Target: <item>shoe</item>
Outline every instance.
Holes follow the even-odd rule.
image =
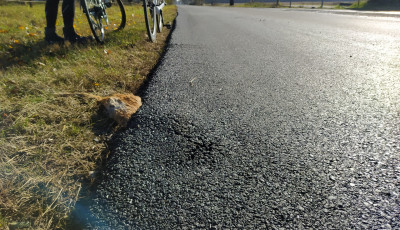
[[[64,27],[63,30],[64,38],[72,44],[78,43],[79,44],[86,44],[88,41],[86,37],[82,37],[77,34],[73,28],[74,27],[68,28]]]
[[[64,39],[56,34],[55,29],[56,28],[50,28],[46,27],[45,30],[45,41],[49,44],[62,44],[64,43]]]
[[[106,0],[104,1],[107,8],[110,8],[112,6],[112,2],[110,0]]]

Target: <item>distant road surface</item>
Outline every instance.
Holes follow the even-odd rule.
[[[96,193],[95,202],[89,206],[78,205],[78,210],[91,211],[91,227],[102,229],[371,229],[400,229],[400,19],[393,17],[371,17],[286,9],[246,9],[242,8],[179,6],[176,24],[166,55],[152,77],[143,95],[144,105],[130,123],[130,127],[116,136],[113,150]]]

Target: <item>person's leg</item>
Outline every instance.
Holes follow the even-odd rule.
[[[56,24],[56,21],[58,12],[58,8],[59,0],[47,0],[45,6],[45,14],[46,16],[47,28],[55,28]]]
[[[47,26],[45,29],[45,41],[46,41],[50,44],[57,43],[61,43],[65,40],[56,34],[55,28],[56,30],[56,24],[58,9],[59,0],[48,0],[46,1],[45,10],[46,20]]]
[[[64,23],[64,27],[63,30],[65,39],[70,41],[72,43],[78,42],[79,43],[84,43],[86,42],[86,38],[81,37],[77,35],[73,27],[74,16],[75,12],[75,0],[63,0],[62,9]]]
[[[74,15],[75,11],[75,0],[63,0],[62,7],[62,11],[64,23],[64,28],[73,28]]]

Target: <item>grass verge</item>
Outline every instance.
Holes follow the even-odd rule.
[[[43,40],[43,32],[45,25],[44,4],[38,3],[30,4],[7,4],[3,3],[0,8],[0,229],[16,228],[49,229],[63,228],[71,209],[79,198],[84,181],[90,181],[90,175],[107,155],[107,141],[117,127],[103,115],[95,100],[79,96],[85,93],[106,96],[115,93],[135,93],[155,64],[162,53],[169,30],[157,35],[157,43],[148,42],[146,34],[142,5],[126,5],[127,23],[125,30],[114,32],[111,24],[106,35],[105,46],[92,42],[84,46],[67,45],[62,46],[54,45],[48,47]],[[83,36],[91,34],[85,17],[76,6],[75,29]],[[166,22],[172,22],[176,16],[176,6],[168,5],[163,12]],[[62,36],[62,15],[60,11],[56,30]],[[118,12],[108,11],[118,19]],[[117,10],[116,6],[109,10]]]
[[[374,0],[376,1],[361,1],[359,5],[358,2],[356,2],[349,7],[350,9],[359,10],[381,11],[399,11],[400,9],[400,1],[392,0],[394,1],[380,1]]]

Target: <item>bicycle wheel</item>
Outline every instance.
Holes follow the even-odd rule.
[[[104,41],[104,34],[103,21],[105,21],[104,17],[105,13],[104,8],[105,8],[104,3],[100,0],[81,0],[81,5],[82,3],[83,10],[86,15],[92,32],[95,38],[99,43],[103,43]]]
[[[124,28],[126,24],[126,14],[124,6],[122,1],[120,0],[113,0],[112,5],[113,6],[106,9],[107,13],[108,20],[108,24],[105,28],[106,32],[115,31],[116,31],[120,30]]]
[[[160,34],[162,31],[164,22],[163,19],[162,10],[159,15],[158,13],[157,16],[157,30]]]
[[[156,17],[155,0],[143,0],[144,14],[146,25],[147,33],[150,40],[150,41],[154,42],[156,38]]]

